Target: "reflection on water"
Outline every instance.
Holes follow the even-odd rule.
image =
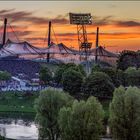
[[[1,117],[0,120],[0,135],[5,137],[7,138],[11,138],[19,140],[37,140],[38,138],[38,131],[36,126],[33,120],[23,119],[20,117],[19,119],[17,118],[13,118]]]

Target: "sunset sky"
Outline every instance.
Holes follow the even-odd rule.
[[[0,1],[0,39],[2,38],[3,26],[3,19],[8,17],[8,30],[7,37],[14,41],[18,41],[15,35],[15,33],[20,41],[27,41],[35,46],[43,47],[47,47],[47,37],[46,35],[48,31],[48,21],[52,21],[53,26],[52,35],[52,41],[56,43],[62,42],[69,47],[78,48],[77,37],[76,25],[70,25],[69,21],[69,17],[68,12],[79,13],[91,13],[93,17],[93,24],[88,26],[87,25],[87,29],[89,41],[93,42],[93,48],[95,47],[96,27],[99,26],[100,28],[99,44],[106,47],[106,49],[116,52],[126,49],[129,50],[136,50],[140,49],[140,1],[19,1]],[[12,29],[15,31],[13,34]]]

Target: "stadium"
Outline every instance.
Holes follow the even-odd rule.
[[[85,40],[78,40],[86,43],[81,43],[80,50],[77,50],[65,45],[66,44],[60,43],[58,44],[51,41],[51,22],[49,22],[48,27],[48,37],[48,42],[47,47],[37,47],[32,45],[26,41],[20,42],[15,42],[6,37],[6,33],[7,23],[7,19],[5,19],[4,22],[4,31],[3,31],[1,47],[0,52],[0,70],[9,72],[12,76],[12,84],[10,83],[12,86],[11,90],[17,89],[19,88],[13,88],[13,84],[14,85],[18,85],[14,87],[21,87],[22,84],[23,85],[31,85],[29,86],[35,85],[39,87],[36,89],[39,89],[40,82],[39,77],[39,73],[42,65],[54,64],[73,63],[80,64],[84,65],[87,72],[91,71],[90,70],[91,65],[96,62],[96,61],[101,62],[106,65],[115,65],[116,61],[119,55],[108,51],[103,47],[98,45],[99,28],[97,27],[96,43],[96,47],[95,48],[91,47],[86,49],[87,48],[83,45],[88,45],[93,43],[87,43],[87,39]],[[18,38],[14,32],[14,30],[10,24],[10,28],[12,29],[14,35]],[[87,38],[88,33],[84,33],[82,37],[85,38],[85,35]],[[9,90],[8,86],[5,88],[1,90]],[[78,31],[78,38],[81,34],[80,31],[79,33]],[[24,90],[29,90],[29,88],[24,88]],[[6,83],[5,83],[5,85],[10,85]],[[82,24],[82,26],[86,26],[84,25]],[[19,89],[22,90],[21,88]]]

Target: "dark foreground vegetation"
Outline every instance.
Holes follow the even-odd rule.
[[[47,82],[50,83],[52,82],[59,86],[63,88],[63,91],[52,90],[48,90],[40,93],[40,95],[35,104],[36,112],[37,110],[36,120],[39,125],[39,139],[59,140],[57,139],[66,140],[97,140],[101,138],[101,136],[105,134],[105,126],[107,123],[110,127],[110,132],[113,139],[118,140],[139,140],[140,138],[140,100],[140,75],[139,60],[133,60],[134,57],[139,59],[139,52],[134,53],[126,51],[122,53],[118,61],[117,67],[104,67],[98,63],[93,65],[91,73],[88,76],[81,65],[70,64],[60,65],[55,72],[51,80]]]
[[[42,85],[49,85],[55,87],[54,89],[49,89],[45,91],[41,91],[40,93],[32,93],[26,92],[20,93],[16,92],[0,93],[0,112],[10,112],[27,113],[31,113],[36,114],[36,119],[35,119],[39,126],[39,139],[58,140],[99,140],[102,136],[106,134],[106,125],[109,125],[110,129],[110,133],[114,140],[140,140],[140,73],[139,62],[135,60],[128,59],[130,54],[132,58],[135,57],[139,57],[139,52],[136,54],[125,52],[123,52],[118,61],[117,67],[113,67],[103,66],[98,63],[93,65],[90,75],[86,73],[82,65],[68,64],[62,64],[58,66],[53,72],[47,67],[42,67],[40,71],[40,80]],[[122,66],[124,62],[125,67]],[[59,87],[61,89],[55,89]],[[10,75],[7,76],[10,78]]]
[[[35,106],[37,113],[36,117],[36,121],[39,125],[39,138],[43,140],[45,139],[54,140],[62,139],[63,140],[72,140],[70,139],[79,140],[97,140],[101,139],[101,136],[105,134],[105,114],[102,106],[98,99],[92,96],[91,96],[86,100],[77,100],[68,94],[62,91],[48,89],[48,90],[41,92],[39,98],[35,102]],[[108,120],[111,132],[112,138],[118,140],[139,140],[140,138],[140,89],[135,87],[130,87],[126,90],[124,87],[120,86],[119,88],[116,88],[113,94],[113,99],[110,104],[109,111],[109,120]]]

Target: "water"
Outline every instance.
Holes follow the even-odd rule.
[[[18,140],[37,140],[38,138],[38,131],[37,127],[34,122],[33,120],[29,119],[25,118],[27,119],[20,118],[22,117],[17,118],[1,117],[0,120],[0,135],[5,137],[6,138],[10,138]]]

